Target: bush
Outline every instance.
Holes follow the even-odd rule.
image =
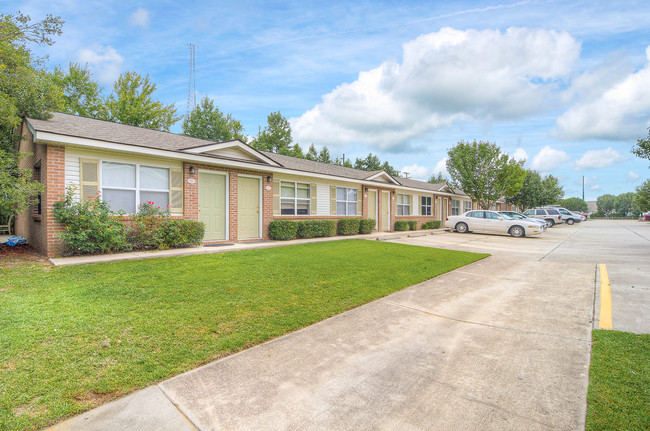
[[[127,242],[125,226],[113,217],[116,213],[111,210],[108,204],[97,196],[87,200],[77,201],[74,188],[69,187],[61,200],[54,203],[53,210],[53,215],[56,221],[65,225],[67,231],[58,235],[62,243],[61,253],[67,255],[109,253],[131,250],[131,245]]]
[[[155,207],[153,202],[150,201],[139,205],[137,213],[133,215],[133,220],[127,223],[127,239],[134,249],[143,250],[170,248],[165,244],[166,226],[170,215],[169,210],[164,210],[159,207]]]
[[[269,225],[269,237],[274,240],[289,240],[297,238],[298,223],[297,221],[289,220],[272,220]]]
[[[300,238],[329,237],[336,235],[337,229],[337,225],[335,220],[307,220],[298,222],[297,231],[297,237]]]
[[[360,222],[359,233],[364,234],[368,234],[372,232],[375,229],[376,221],[377,220],[370,218],[366,219],[361,219]]]
[[[408,222],[409,230],[413,230],[413,231],[417,230],[417,226],[418,224],[417,220],[409,220]]]
[[[359,233],[360,229],[360,219],[356,218],[345,218],[338,220],[337,227],[337,233],[340,235],[354,235]]]
[[[200,245],[203,239],[205,231],[205,226],[203,222],[188,220],[175,220],[169,218],[165,220],[162,231],[162,243],[165,248],[179,248]]]
[[[422,225],[422,229],[436,229],[440,228],[441,224],[441,221],[437,220],[433,220],[428,222],[427,222]]]
[[[395,222],[394,226],[394,230],[397,231],[405,231],[409,230],[409,225],[407,221],[401,220],[399,220]]]

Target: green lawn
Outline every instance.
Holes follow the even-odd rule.
[[[342,240],[266,249],[172,258],[152,259],[56,268],[35,265],[0,269],[0,429],[29,429],[42,427],[137,389],[142,388],[216,359],[300,328],[483,258],[487,255],[363,240]]]
[[[592,332],[593,342],[590,372],[590,383],[588,391],[587,431],[614,430],[650,430],[650,334],[641,335],[624,332],[605,330],[596,330]]]

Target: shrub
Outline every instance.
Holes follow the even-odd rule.
[[[289,220],[272,220],[269,225],[269,237],[274,240],[289,240],[297,238],[298,223],[297,221]]]
[[[337,227],[337,233],[340,235],[354,235],[359,233],[360,227],[360,219],[356,218],[343,218],[338,220]]]
[[[166,218],[162,227],[162,243],[164,247],[171,248],[187,247],[196,245],[200,245],[203,239],[205,231],[205,226],[203,222],[201,222],[190,220],[177,220]]]
[[[58,235],[62,243],[62,254],[66,255],[87,254],[108,253],[131,250],[131,245],[127,242],[125,226],[113,217],[116,213],[111,210],[107,202],[101,200],[98,195],[86,200],[78,201],[75,195],[75,188],[68,187],[61,201],[54,202],[53,215],[56,221],[65,225],[67,231]]]
[[[395,222],[394,226],[394,230],[397,231],[405,231],[409,230],[409,225],[407,221],[401,220],[399,220]]]
[[[300,238],[329,237],[336,235],[337,225],[335,220],[306,220],[304,221],[299,221],[297,229],[297,237]]]
[[[155,207],[153,202],[150,201],[139,205],[137,213],[133,215],[133,220],[127,223],[127,237],[128,241],[134,248],[139,250],[169,248],[165,243],[165,229],[170,215],[169,210],[164,210],[159,207]]]
[[[440,228],[441,224],[441,221],[439,220],[433,220],[423,224],[422,229],[436,229]]]
[[[374,219],[369,218],[367,219],[361,219],[360,222],[359,233],[363,234],[367,234],[371,233],[374,229],[376,224],[376,220]]]
[[[417,226],[418,224],[417,220],[409,220],[408,222],[409,230],[413,230],[413,231],[417,230]]]

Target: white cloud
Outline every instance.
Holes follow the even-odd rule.
[[[626,159],[623,155],[610,147],[610,148],[599,150],[590,150],[584,153],[584,155],[578,160],[576,162],[575,170],[594,169],[604,168],[617,162]]]
[[[150,19],[149,16],[149,11],[141,7],[140,6],[137,10],[130,15],[129,20],[130,24],[134,26],[144,28],[148,28]]]
[[[405,166],[401,168],[400,173],[402,176],[406,172],[408,172],[408,178],[418,179],[426,181],[430,178],[431,174],[431,169],[426,167],[417,165],[418,164],[414,164],[409,166]]]
[[[512,153],[512,158],[517,161],[521,161],[528,160],[529,157],[526,151],[522,148],[517,148],[513,154]]]
[[[81,49],[79,53],[79,62],[82,64],[88,63],[95,77],[96,75],[100,83],[107,84],[112,84],[119,76],[121,72],[124,59],[112,46],[104,46],[95,44],[88,48]]]
[[[292,129],[297,140],[331,146],[361,143],[383,150],[402,148],[413,139],[449,125],[457,120],[489,121],[503,119],[518,119],[543,110],[556,86],[555,81],[569,74],[580,50],[580,44],[567,33],[523,28],[511,28],[503,33],[497,30],[459,30],[444,28],[437,32],[423,35],[403,45],[402,64],[388,60],[375,69],[361,72],[355,82],[342,84],[324,96],[322,102],[298,118],[292,119]]]
[[[628,181],[635,181],[640,178],[640,175],[630,170],[626,176],[626,177]]]
[[[646,63],[642,69],[625,74],[622,69],[628,69],[623,66],[617,67],[611,66],[599,72],[585,74],[576,80],[577,88],[576,92],[581,93],[581,100],[557,119],[557,131],[559,136],[565,139],[578,140],[594,138],[623,140],[633,138],[650,125],[650,45],[646,49]]]
[[[541,149],[539,153],[534,157],[530,165],[531,169],[542,172],[548,172],[560,165],[569,161],[571,157],[565,152],[560,150],[556,150],[547,145]]]
[[[441,174],[443,177],[450,178],[449,172],[448,172],[446,164],[448,160],[448,156],[437,162],[437,163],[433,169],[432,173],[436,175]]]
[[[600,186],[597,184],[594,185],[589,187],[590,192],[591,191],[598,190],[600,189]]]

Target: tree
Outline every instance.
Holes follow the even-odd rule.
[[[561,186],[559,186],[559,180],[552,175],[548,175],[542,178],[539,172],[528,170],[524,179],[521,189],[514,195],[510,196],[506,199],[508,203],[514,204],[520,208],[533,208],[556,203],[564,194]]]
[[[42,68],[45,59],[34,58],[27,44],[50,45],[54,43],[53,36],[60,35],[63,22],[60,17],[49,15],[42,21],[31,23],[31,17],[19,13],[15,15],[0,15],[0,147],[10,152],[15,152],[15,145],[20,137],[14,134],[14,128],[20,124],[23,116],[44,119],[50,117],[50,112],[58,110],[62,104],[62,92],[54,83],[52,75]]]
[[[106,118],[106,114],[102,92],[103,90],[98,83],[92,80],[90,71],[86,65],[82,66],[77,63],[70,63],[67,73],[56,67],[53,74],[55,83],[63,91],[63,103],[62,112],[79,115],[84,117],[95,118]]]
[[[19,161],[23,158],[29,155],[25,153],[19,154],[13,154],[0,149],[0,214],[3,220],[10,215],[20,213],[36,202],[38,195],[44,192],[44,187],[41,183],[31,180],[32,172],[30,169],[19,168]]]
[[[588,206],[586,202],[581,198],[573,197],[574,198],[561,199],[558,201],[559,205],[571,211],[581,212],[585,212],[588,210]]]
[[[369,153],[367,157],[363,159],[356,158],[354,165],[354,168],[369,171],[374,171],[381,170],[382,168],[381,162],[379,158],[371,153]]]
[[[640,212],[645,212],[650,211],[650,179],[645,181],[635,189],[636,193],[634,199],[634,203]]]
[[[432,174],[430,178],[426,181],[429,183],[434,184],[439,184],[446,183],[447,180],[441,175],[443,174],[439,172],[436,176],[436,174]]]
[[[396,177],[399,175],[399,172],[391,165],[386,161],[381,167],[381,169],[390,175]]]
[[[338,157],[334,160],[334,164],[340,166],[346,167],[353,168],[353,166],[349,159],[342,159]]]
[[[315,147],[313,143],[312,143],[309,148],[307,153],[305,156],[306,160],[318,161],[319,157],[318,152]]]
[[[632,192],[628,192],[616,196],[614,205],[616,212],[624,214],[626,216],[631,213],[634,214],[640,211],[634,203],[634,198],[636,193]]]
[[[637,156],[641,158],[648,159],[650,160],[650,128],[648,128],[648,137],[644,139],[638,138],[636,146],[632,148],[631,152]]]
[[[287,151],[287,155],[298,158],[305,158],[305,156],[301,147],[298,143],[295,143],[294,145],[290,147],[288,153]]]
[[[280,111],[269,113],[267,120],[267,125],[263,131],[259,132],[257,137],[253,141],[251,145],[258,150],[269,151],[279,154],[288,155],[293,155],[297,153],[295,145],[292,146],[293,140],[291,134],[291,129],[290,124],[286,118],[281,115]],[[303,154],[301,148],[299,153]]]
[[[199,104],[192,110],[188,116],[183,119],[182,126],[182,135],[191,136],[196,138],[218,142],[232,141],[236,139],[246,143],[246,139],[243,127],[241,123],[233,118],[231,114],[224,115],[209,97],[205,96],[201,100]]]
[[[499,198],[515,195],[522,187],[526,173],[522,166],[523,162],[517,162],[506,153],[502,153],[498,145],[487,142],[471,142],[460,141],[457,145],[448,151],[447,169],[451,177],[451,187],[462,189],[465,193],[478,203],[481,208],[491,208]]]
[[[173,104],[166,105],[152,97],[157,85],[150,82],[148,73],[144,78],[135,72],[124,72],[114,84],[113,92],[105,102],[106,110],[105,119],[114,122],[157,130],[169,131],[170,127],[180,119]]]
[[[614,195],[608,194],[598,196],[597,201],[597,206],[598,212],[607,215],[611,214],[615,210],[616,198]]]
[[[321,150],[318,156],[318,161],[325,163],[332,164],[333,162],[329,151],[325,145]]]

